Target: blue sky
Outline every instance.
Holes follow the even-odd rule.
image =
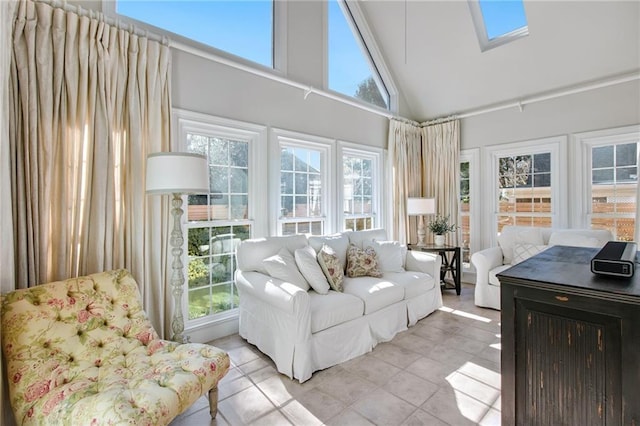
[[[526,17],[522,0],[480,0],[479,2],[485,23],[485,27],[487,31],[487,35],[489,40],[527,25]]]
[[[269,67],[273,67],[272,58],[272,26],[273,18],[272,3],[265,0],[249,1],[154,1],[119,0],[117,13],[122,14],[215,47]],[[332,0],[329,4],[329,20],[331,28],[329,42],[329,85],[332,90],[351,95],[355,93],[358,83],[371,75],[369,67],[336,1]]]
[[[208,0],[184,1],[117,0],[117,12],[212,46],[269,67],[273,67],[272,56],[273,10],[271,1],[267,0],[206,1]],[[329,73],[329,88],[335,91],[353,96],[360,82],[371,76],[370,66],[354,36],[336,0],[330,0],[328,12],[329,28]],[[484,17],[489,39],[527,24],[521,0],[480,0],[481,9]]]

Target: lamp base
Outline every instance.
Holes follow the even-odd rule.
[[[426,245],[425,236],[426,238],[426,233],[424,221],[424,217],[421,215],[419,218],[419,222],[417,234],[418,236],[418,241],[417,246],[424,246]]]

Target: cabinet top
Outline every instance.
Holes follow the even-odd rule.
[[[609,295],[615,298],[627,299],[629,296],[633,298],[640,298],[640,271],[636,272],[632,278],[622,278],[593,274],[590,267],[592,258],[600,251],[596,248],[560,246],[554,246],[498,274],[499,281],[514,284],[553,284],[598,292],[604,296]]]

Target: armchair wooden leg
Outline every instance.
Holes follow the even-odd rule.
[[[212,419],[215,419],[218,411],[218,390],[217,385],[209,391],[209,395],[210,413]]]

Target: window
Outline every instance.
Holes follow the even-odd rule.
[[[273,68],[273,60],[274,2],[262,0],[256,1],[233,1],[229,0],[211,1],[149,1],[117,0],[116,5],[116,13],[144,22],[187,38],[213,47],[271,68]]]
[[[504,225],[513,225],[551,227],[551,152],[543,152],[545,153],[499,157],[498,162],[499,215],[498,220],[498,230],[500,231]]]
[[[370,229],[379,226],[376,212],[379,211],[379,190],[381,173],[380,168],[380,153],[347,148],[342,148],[342,192],[343,203],[342,207],[343,217],[342,230],[361,230]]]
[[[483,51],[508,43],[524,36],[528,35],[528,28],[523,0],[468,0],[474,25],[481,49]]]
[[[254,224],[250,218],[251,204],[255,198],[252,194],[254,172],[252,154],[258,136],[257,132],[231,128],[199,121],[200,115],[178,112],[178,135],[184,150],[206,155],[209,163],[210,192],[206,194],[191,195],[187,197],[186,213],[186,267],[187,273],[186,286],[187,327],[210,321],[235,310],[239,301],[234,281],[236,249],[240,241],[251,237]],[[197,120],[191,120],[194,115]]]
[[[329,173],[327,168],[331,157],[331,143],[325,142],[322,138],[308,137],[304,135],[294,135],[284,131],[275,131],[276,138],[280,152],[279,187],[280,201],[279,206],[277,231],[279,235],[306,234],[319,235],[324,233],[327,228],[327,217],[329,190]]]
[[[567,201],[565,175],[560,172],[560,164],[566,164],[566,137],[555,137],[486,148],[489,154],[488,170],[491,170],[494,202],[493,223],[487,229],[492,229],[495,234],[488,236],[491,243],[505,225],[532,226],[540,227],[567,226]]]
[[[460,220],[460,225],[462,240],[461,246],[462,254],[462,260],[464,264],[470,264],[470,258],[471,254],[470,250],[471,232],[470,216],[471,208],[470,177],[470,161],[460,161],[460,198],[459,202],[460,210],[459,214]]]
[[[382,108],[389,109],[390,101],[389,93],[385,86],[359,30],[354,21],[350,8],[355,6],[348,5],[342,0],[328,0],[328,87],[332,90],[364,101]]]
[[[590,168],[587,173],[588,185],[589,215],[588,222],[593,229],[609,229],[619,241],[632,241],[634,237],[635,221],[637,202],[638,168],[638,145],[640,141],[640,132],[614,134],[584,138],[583,143],[587,156],[586,161]]]
[[[473,253],[480,248],[480,232],[481,228],[479,211],[481,203],[477,201],[480,197],[479,190],[480,186],[479,167],[480,162],[479,160],[480,152],[479,148],[461,150],[460,155],[460,183],[459,224],[461,232],[461,243],[462,265],[465,271],[472,269],[470,258]]]

